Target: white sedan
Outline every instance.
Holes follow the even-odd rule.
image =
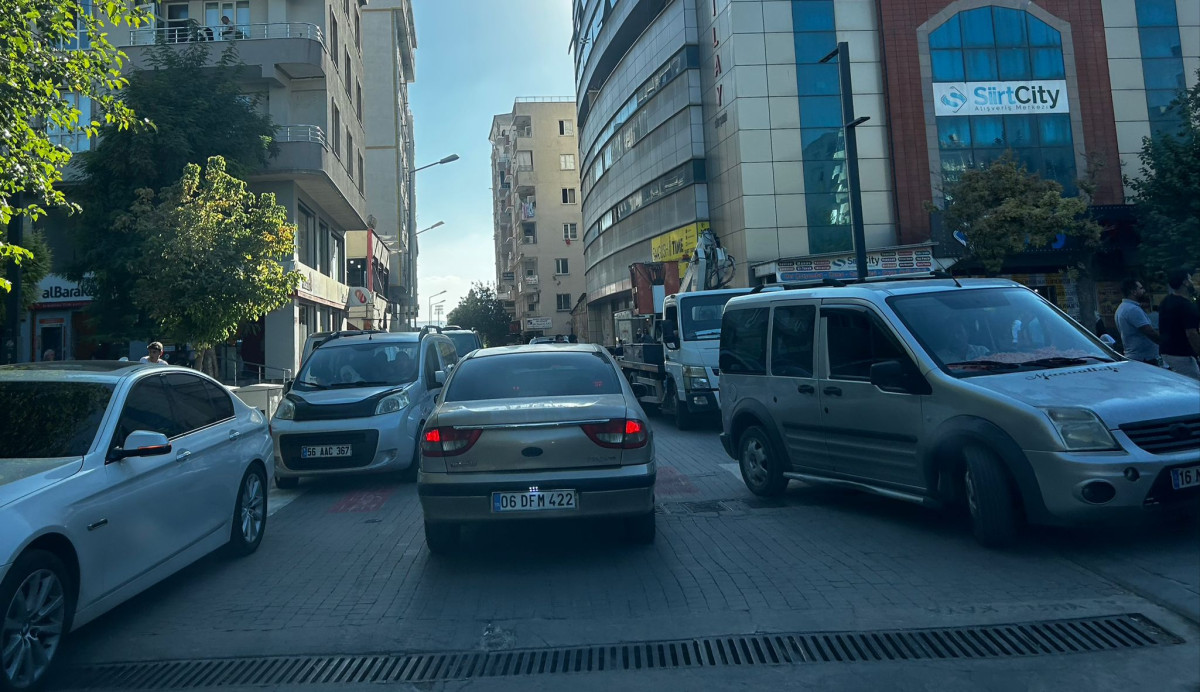
[[[25,690],[39,686],[52,666],[65,635],[223,545],[235,556],[254,552],[262,540],[267,518],[266,490],[273,476],[272,447],[265,417],[236,398],[219,383],[192,370],[124,362],[66,361],[0,367],[0,556],[0,690]]]

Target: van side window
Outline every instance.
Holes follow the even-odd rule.
[[[727,373],[755,375],[766,375],[767,328],[769,312],[767,308],[754,309],[725,311],[723,320],[720,347],[719,366],[722,374]]]
[[[455,346],[450,342],[441,342],[439,341],[437,345],[442,361],[444,367],[454,365],[458,359],[458,355]]]
[[[773,375],[789,377],[802,377],[809,378],[813,376],[814,349],[814,328],[817,309],[812,304],[800,306],[782,306],[774,309],[771,342],[771,371]]]
[[[822,308],[822,315],[827,318],[827,343],[826,348],[831,379],[860,380],[869,380],[871,365],[889,360],[909,361],[908,357],[896,343],[893,337],[882,329],[866,310],[848,308]]]

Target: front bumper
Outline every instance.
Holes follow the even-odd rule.
[[[301,421],[276,420],[272,422],[272,436],[277,476],[287,477],[373,473],[398,471],[408,468],[414,459],[416,431],[411,429],[405,411],[366,418]],[[301,459],[299,447],[310,445],[334,445],[351,444],[353,449],[352,457],[313,459]]]
[[[1126,440],[1119,440],[1130,451],[1106,453],[1025,452],[1037,478],[1038,490],[1051,519],[1056,523],[1066,523],[1132,517],[1154,511],[1181,509],[1186,511],[1200,508],[1200,485],[1175,491],[1171,484],[1171,469],[1192,466],[1200,466],[1200,457],[1195,450],[1162,455],[1153,455],[1136,448]],[[1113,490],[1112,499],[1102,503],[1090,502],[1084,498],[1084,487],[1095,482],[1109,485]]]
[[[595,469],[510,473],[418,473],[418,493],[426,522],[472,523],[513,520],[638,516],[654,510],[655,462],[600,470]],[[531,486],[552,490],[577,490],[578,508],[571,510],[554,510],[531,512],[493,512],[491,493],[505,491],[528,491]]]
[[[686,405],[689,412],[694,413],[720,412],[720,408],[717,390],[688,390],[684,392],[685,396],[682,400]]]

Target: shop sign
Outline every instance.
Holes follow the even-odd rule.
[[[553,324],[552,318],[546,317],[532,317],[525,320],[527,330],[543,330],[552,328]]]
[[[374,304],[374,293],[362,287],[350,287],[349,294],[348,307],[355,307],[370,306]]]
[[[935,116],[957,116],[1036,113],[1069,113],[1066,80],[1044,80],[1036,81],[941,82],[933,84]]]
[[[651,244],[652,261],[657,262],[680,261],[686,265],[697,245],[698,235],[711,227],[708,221],[703,221],[667,232],[652,239]]]
[[[89,293],[77,282],[71,281],[58,274],[48,274],[38,283],[38,301],[32,305],[33,310],[40,309],[80,307],[90,302],[93,296]]]
[[[841,255],[794,259],[782,259],[777,262],[777,280],[782,283],[788,283],[820,280],[825,278],[854,279],[858,276],[854,252]],[[886,276],[933,271],[934,267],[931,246],[901,249],[871,251],[867,253],[868,276]]]

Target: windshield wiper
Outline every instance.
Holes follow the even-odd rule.
[[[320,389],[327,389],[331,386],[314,382],[310,382],[301,380],[296,382],[297,385],[302,385],[307,388]]]
[[[329,385],[329,388],[343,388],[387,386],[391,384],[391,383],[383,381],[356,381],[354,382],[345,382]]]
[[[1111,358],[1093,356],[1066,357],[1052,357],[1036,359],[1021,362],[1017,365],[1024,366],[1063,367],[1087,364],[1089,359],[1095,360],[1101,362],[1114,362]]]
[[[1019,368],[1018,364],[1007,362],[986,359],[984,360],[975,360],[954,362],[945,364],[947,368],[955,368],[978,367],[990,370],[1011,370]]]

